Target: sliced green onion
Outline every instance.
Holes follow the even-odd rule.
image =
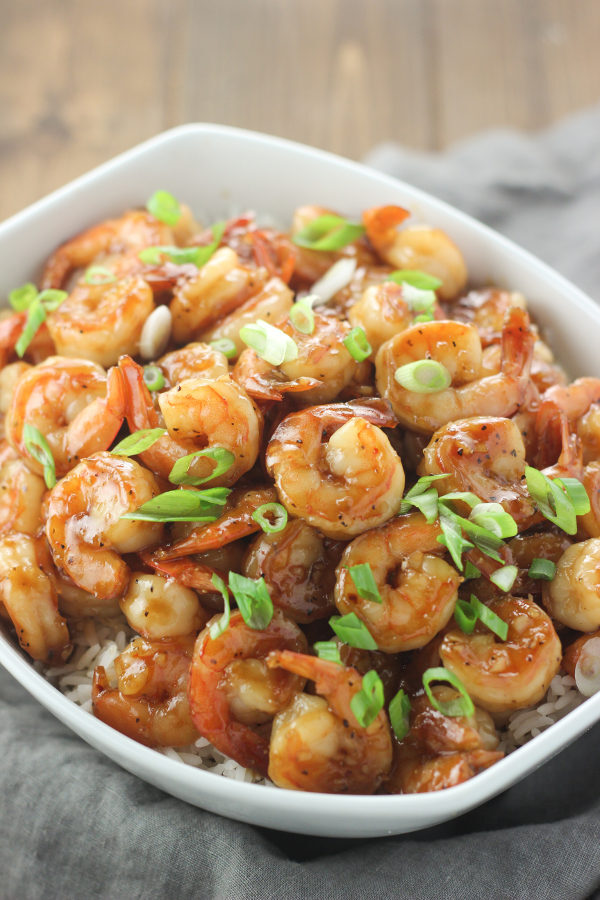
[[[302,297],[293,304],[289,314],[289,317],[295,329],[304,334],[313,334],[315,327],[315,319],[312,307],[314,303],[321,299],[315,294]]]
[[[550,581],[554,578],[556,571],[556,564],[551,560],[540,558],[534,558],[532,561],[528,571],[528,576],[533,579],[538,579]]]
[[[462,528],[464,532],[477,548],[483,553],[496,561],[503,563],[504,561],[498,551],[505,546],[503,541],[490,531],[469,520],[454,514],[454,518]]]
[[[210,346],[215,350],[223,354],[228,359],[234,359],[238,354],[237,348],[234,342],[228,338],[219,338],[210,342]]]
[[[153,428],[151,429],[141,429],[129,435],[121,441],[112,449],[111,454],[130,457],[143,452],[148,449],[161,437],[166,433],[166,429],[162,428]]]
[[[444,495],[440,498],[440,503],[446,504],[452,501],[458,501],[463,502],[473,508],[481,504],[481,499],[473,493],[468,491],[453,491],[455,492],[450,492]]]
[[[165,257],[172,262],[178,265],[193,264],[199,269],[208,262],[218,247],[225,229],[225,222],[219,222],[211,227],[214,240],[208,245],[188,247],[166,246],[155,246],[146,248],[138,253],[138,258],[147,265],[160,265]]]
[[[463,632],[469,634],[473,632],[478,619],[478,614],[473,608],[470,602],[464,600],[459,598],[456,602],[454,613],[454,619]]]
[[[321,641],[315,643],[313,646],[319,658],[325,660],[343,665],[340,655],[339,645],[334,641]]]
[[[447,514],[442,513],[439,518],[440,526],[443,533],[435,540],[447,548],[457,568],[461,571],[463,571],[462,554],[466,549],[471,549],[475,546],[463,537],[460,525],[454,517],[450,518]]]
[[[394,374],[395,381],[409,391],[420,393],[431,393],[440,392],[447,389],[451,383],[451,375],[445,366],[437,361],[423,359],[399,367]]]
[[[217,639],[229,626],[231,610],[230,607],[229,593],[223,579],[214,572],[211,579],[212,583],[222,596],[224,604],[224,611],[219,620],[211,625],[209,630],[210,636],[213,640]]]
[[[385,701],[383,684],[378,674],[375,670],[370,670],[363,676],[361,690],[351,698],[350,705],[352,711],[356,719],[363,728],[367,728],[375,719],[384,706]]]
[[[18,357],[22,357],[41,326],[46,319],[47,313],[56,310],[67,297],[67,292],[56,289],[48,289],[41,292],[34,297],[31,289],[32,285],[28,284],[11,293],[13,300],[22,310],[26,308],[28,313],[24,329],[15,346]]]
[[[46,310],[37,296],[29,307],[27,319],[24,329],[15,345],[15,349],[18,356],[22,358],[37,332],[46,319]]]
[[[255,630],[264,630],[272,620],[274,610],[267,586],[263,577],[256,580],[245,577],[234,572],[229,572],[229,586],[244,620],[249,627]]]
[[[391,273],[387,278],[399,284],[407,284],[424,291],[434,291],[442,286],[442,281],[434,276],[420,270],[411,270],[405,269],[403,270],[397,270]]]
[[[48,489],[53,488],[56,483],[56,473],[54,457],[47,441],[43,434],[34,426],[26,423],[23,428],[23,435],[25,447],[29,455],[43,466],[43,476]]]
[[[364,623],[358,617],[354,612],[343,616],[333,616],[329,619],[329,623],[332,629],[335,633],[342,641],[350,646],[361,649],[372,650],[377,650],[377,644]]]
[[[155,365],[148,365],[144,367],[143,374],[143,380],[150,391],[154,392],[162,390],[166,384],[164,376],[159,366]]]
[[[383,602],[369,563],[361,563],[347,568],[358,593],[359,597],[375,602],[379,603]]]
[[[217,446],[194,452],[178,459],[171,470],[169,477],[169,481],[174,484],[201,485],[227,472],[235,462],[235,457],[233,453],[225,448]],[[207,475],[203,477],[197,477],[188,473],[195,460],[201,458],[208,458],[216,464],[214,469]]]
[[[590,501],[585,487],[578,479],[570,477],[554,478],[554,482],[560,486],[564,490],[572,504],[575,512],[576,516],[584,515],[590,512]]]
[[[408,696],[401,688],[390,702],[388,707],[390,722],[393,730],[398,740],[401,741],[406,737],[410,727],[410,716],[411,704]]]
[[[483,624],[503,641],[506,641],[508,633],[508,624],[498,616],[488,607],[484,604],[473,594],[470,595],[470,602],[472,607]]]
[[[487,503],[480,503],[473,508],[469,516],[469,520],[482,527],[490,531],[499,538],[503,539],[515,536],[518,532],[518,528],[517,524],[511,515],[504,510],[500,503],[492,502]]]
[[[437,298],[434,292],[430,290],[422,290],[405,283],[402,290],[402,299],[409,307],[412,312],[419,313],[424,315],[433,319],[434,312]]]
[[[280,329],[273,326],[261,319],[256,322],[242,327],[239,333],[240,339],[255,351],[259,357],[263,359],[271,365],[278,366],[285,362],[295,360],[298,356],[298,348],[293,339]]]
[[[124,514],[121,518],[136,520],[160,522],[211,522],[218,518],[230,492],[228,488],[213,488],[200,491],[192,491],[184,489],[166,492],[153,498],[134,511]]]
[[[343,343],[350,354],[355,361],[361,362],[367,359],[372,354],[372,348],[363,329],[359,326],[353,328],[343,339]]]
[[[360,238],[365,232],[364,226],[350,222],[342,217],[331,214],[327,214],[318,217],[311,221],[292,238],[293,242],[297,245],[309,249],[329,252],[338,250]]]
[[[556,482],[551,480],[542,472],[530,466],[526,466],[525,475],[528,490],[538,509],[544,517],[555,524],[568,534],[573,535],[577,533],[577,523],[574,505],[569,497]]]
[[[288,520],[288,514],[286,509],[282,504],[273,502],[263,504],[252,513],[252,517],[259,525],[264,533],[279,533],[286,527]],[[271,514],[274,518],[273,523],[267,518],[267,514]]]
[[[147,210],[157,219],[169,226],[174,226],[179,220],[181,216],[181,208],[179,203],[171,193],[163,190],[157,190],[150,198],[146,205]]]
[[[509,592],[513,586],[518,573],[518,568],[513,565],[505,565],[496,570],[489,576],[491,582],[505,592]]]
[[[420,323],[434,321],[434,315],[431,313],[423,313],[414,317],[413,322],[416,323]]]
[[[92,265],[86,269],[83,280],[86,283],[92,285],[101,285],[111,283],[117,280],[115,275],[111,270],[104,266],[98,265]]]
[[[36,286],[30,282],[23,285],[10,291],[8,298],[10,305],[17,311],[26,311],[38,295],[38,291]]]
[[[443,667],[427,668],[422,677],[422,682],[428,698],[434,709],[449,717],[469,717],[473,715],[475,710],[474,705],[462,682],[454,673]],[[438,701],[433,694],[430,684],[435,681],[447,683],[461,694],[461,697],[445,702]]]
[[[465,581],[481,577],[481,572],[469,559],[466,562],[464,573],[464,579]]]
[[[411,506],[418,508],[430,525],[437,519],[438,513],[438,503],[439,499],[437,491],[433,488],[428,490],[413,497],[408,498],[408,494],[403,500],[401,504],[400,511],[402,513],[408,512]]]
[[[68,296],[67,292],[59,289],[47,289],[40,292],[37,298],[42,304],[46,312],[51,312],[56,310]]]

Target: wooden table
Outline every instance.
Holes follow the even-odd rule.
[[[0,64],[0,219],[113,155],[166,128],[188,121],[217,121],[277,134],[359,158],[378,142],[392,139],[414,148],[436,150],[478,130],[496,126],[536,129],[600,99],[600,0],[160,0],[19,0],[15,4],[3,0]]]

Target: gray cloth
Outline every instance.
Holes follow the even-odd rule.
[[[455,821],[422,833],[376,840],[350,841],[284,835],[230,821],[186,805],[141,782],[83,743],[29,697],[7,674],[0,674],[0,899],[54,898],[254,898],[424,898],[582,898],[595,894],[600,884],[600,769],[596,764],[600,725],[506,794]],[[600,110],[596,108],[534,138],[505,131],[474,138],[439,156],[410,153],[392,145],[372,152],[368,162],[440,196],[495,227],[526,246],[600,300]]]

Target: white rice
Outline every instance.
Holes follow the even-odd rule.
[[[35,665],[65,696],[88,712],[92,714],[92,682],[94,670],[99,664],[105,667],[109,679],[116,678],[113,662],[135,635],[123,619],[98,621],[86,620],[72,630],[72,639],[75,648],[70,660],[62,666],[43,668],[40,663]],[[498,749],[508,753],[535,737],[564,716],[586,699],[578,690],[572,676],[558,674],[553,678],[546,696],[537,707],[519,710],[510,716],[500,734],[500,744]],[[214,748],[206,738],[200,737],[192,745],[181,748],[157,748],[159,752],[173,760],[240,781],[267,784],[271,782],[232,760]]]

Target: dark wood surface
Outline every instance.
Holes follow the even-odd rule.
[[[394,140],[418,149],[436,150],[477,131],[499,125],[535,130],[600,99],[600,0],[209,0],[0,0],[2,23],[0,34],[0,219],[115,154],[164,129],[186,121],[213,121],[277,134],[358,158],[379,141]]]

